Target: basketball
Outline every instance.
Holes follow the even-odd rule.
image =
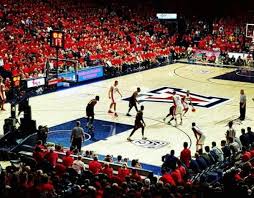
[[[196,112],[196,109],[194,108],[192,108],[192,112]]]

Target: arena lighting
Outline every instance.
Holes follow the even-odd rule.
[[[156,15],[158,19],[170,19],[173,20],[171,19],[176,20],[177,18],[177,14],[175,13],[157,13]]]

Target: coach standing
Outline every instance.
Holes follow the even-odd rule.
[[[245,96],[244,91],[242,88],[240,91],[240,115],[239,119],[242,120],[246,119],[245,118],[246,110],[246,94]]]
[[[75,126],[72,130],[71,139],[71,147],[74,148],[72,149],[77,148],[79,152],[81,152],[81,148],[82,142],[84,142],[85,137],[84,135],[84,131],[82,127],[81,128],[81,124],[80,121],[77,121],[76,124],[76,128]]]

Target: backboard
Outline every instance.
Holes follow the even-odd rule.
[[[254,41],[254,24],[247,23],[246,26],[246,38],[251,38],[253,43]]]

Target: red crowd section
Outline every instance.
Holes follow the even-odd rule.
[[[245,31],[245,23],[241,20],[229,20],[223,19],[214,21],[213,28],[213,34],[202,36],[199,42],[195,44],[194,39],[198,33],[203,31],[203,27],[196,21],[190,21],[191,32],[185,34],[182,38],[186,44],[183,48],[178,42],[180,35],[176,34],[170,36],[168,27],[156,18],[156,11],[149,5],[144,5],[144,7],[130,8],[118,5],[115,1],[112,6],[105,7],[92,1],[85,1],[82,3],[75,1],[55,1],[23,0],[19,1],[11,0],[1,0],[0,19],[0,56],[4,61],[4,68],[9,71],[15,76],[20,75],[24,78],[32,77],[42,73],[45,67],[45,63],[48,58],[57,56],[55,50],[49,46],[49,31],[53,29],[60,29],[64,30],[66,36],[65,45],[65,50],[60,50],[60,58],[76,58],[79,62],[81,68],[89,65],[84,58],[88,52],[92,61],[98,60],[102,65],[110,62],[113,66],[118,67],[124,64],[134,64],[140,61],[154,61],[159,57],[169,55],[171,48],[177,53],[183,53],[189,44],[201,49],[209,49],[218,48],[222,50],[241,52],[246,44]],[[72,54],[79,53],[78,58]],[[59,62],[60,67],[65,63]]]

